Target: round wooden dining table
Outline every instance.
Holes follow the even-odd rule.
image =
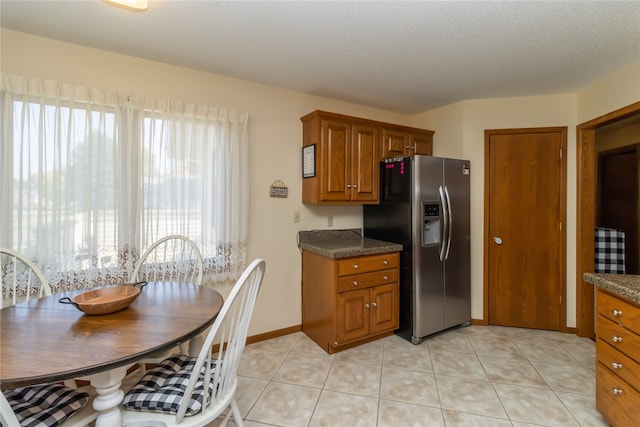
[[[146,357],[168,350],[199,335],[213,323],[223,304],[223,297],[212,288],[173,282],[149,282],[128,307],[115,313],[100,315],[87,315],[72,305],[58,302],[61,297],[72,298],[88,289],[58,294],[0,309],[0,388],[7,389],[35,384],[56,382],[81,377],[88,377],[97,394],[92,407],[99,412],[95,427],[121,426],[120,404],[124,395],[121,385],[128,367]]]

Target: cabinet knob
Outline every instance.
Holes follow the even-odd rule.
[[[354,264],[353,267],[353,268],[357,270],[359,267],[359,265],[358,264]]]
[[[365,308],[369,309],[367,308],[369,308],[369,304],[367,303],[365,304]]]
[[[347,188],[351,188],[353,186],[349,184],[346,185]]]
[[[614,336],[613,335],[612,340],[613,342],[618,343],[622,342],[622,337]]]
[[[353,281],[353,285],[356,286],[358,286],[358,281]]]
[[[388,280],[388,276],[384,275],[386,276],[383,276],[383,278],[386,282]]]
[[[612,390],[613,394],[616,395],[621,395],[623,392],[623,390],[615,387]]]
[[[612,312],[613,316],[617,316],[618,317],[622,316],[622,312],[623,311],[619,310],[614,309]]]
[[[620,369],[624,366],[620,363],[614,362],[612,362],[612,367],[615,369]]]
[[[383,263],[384,265],[388,265],[389,264],[388,260],[384,260]]]
[[[377,303],[375,302],[371,303],[371,304],[374,308],[377,307]]]
[[[359,185],[355,184],[350,187],[354,188],[358,188],[358,186]]]

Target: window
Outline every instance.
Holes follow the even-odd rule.
[[[55,290],[88,287],[127,280],[140,253],[155,241],[169,234],[182,234],[194,240],[200,248],[205,261],[205,275],[215,281],[235,279],[245,266],[248,220],[247,114],[234,111],[85,88],[50,81],[3,75],[2,94],[3,115],[0,199],[4,206],[13,206],[12,214],[0,217],[0,245],[27,255],[39,265]]]

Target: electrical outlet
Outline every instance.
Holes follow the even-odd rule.
[[[293,214],[293,222],[295,223],[299,223],[300,221],[300,212],[298,211],[294,211]]]
[[[327,226],[329,227],[333,227],[333,216],[328,216],[327,219]]]

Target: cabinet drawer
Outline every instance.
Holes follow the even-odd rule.
[[[392,253],[362,257],[358,257],[342,259],[338,261],[338,275],[342,276],[376,271],[385,269],[396,268],[398,265],[398,252]]]
[[[640,390],[640,364],[614,348],[601,339],[596,339],[596,347],[597,361],[601,363],[638,390]]]
[[[621,324],[628,328],[635,330],[640,330],[640,307],[637,306],[631,303],[620,299],[599,289],[597,291],[596,304],[597,312],[617,323]]]
[[[599,314],[597,321],[597,337],[634,360],[640,360],[640,336],[615,323]]]
[[[342,292],[390,283],[394,283],[398,281],[398,269],[392,269],[388,270],[385,270],[341,277],[338,280],[338,292]]]
[[[635,426],[640,418],[640,393],[602,364],[597,362],[596,383],[596,407],[607,419],[613,426]]]

